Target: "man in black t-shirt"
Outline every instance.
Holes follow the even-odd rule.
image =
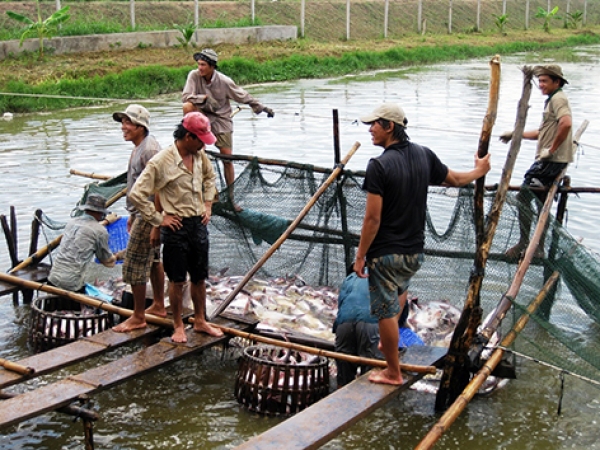
[[[371,159],[367,168],[363,189],[367,191],[366,209],[354,269],[359,277],[369,277],[371,313],[378,318],[380,337],[380,348],[387,362],[387,369],[371,372],[369,378],[371,382],[398,385],[403,383],[398,354],[398,319],[406,300],[410,280],[420,267],[423,259],[424,235],[428,185],[463,186],[485,175],[490,169],[489,155],[483,158],[476,157],[474,169],[466,172],[456,172],[446,167],[430,149],[410,142],[406,132],[407,120],[403,110],[397,104],[385,103],[376,108],[373,113],[360,119],[364,123],[369,125],[373,144],[386,149],[379,157]],[[369,270],[365,274],[365,265]]]

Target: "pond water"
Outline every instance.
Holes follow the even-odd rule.
[[[451,167],[460,171],[471,167],[488,101],[489,68],[487,59],[439,65],[324,80],[312,80],[248,87],[249,91],[277,112],[274,119],[253,115],[245,108],[235,116],[234,152],[329,167],[333,164],[332,109],[339,110],[342,156],[356,140],[363,144],[347,166],[354,170],[364,169],[369,159],[381,152],[371,144],[367,127],[356,120],[383,101],[400,102],[406,110],[412,140],[430,147]],[[102,417],[95,427],[96,448],[142,449],[201,448],[230,448],[275,425],[280,420],[258,416],[240,409],[232,393],[237,360],[208,351],[200,358],[191,358],[94,395],[94,402]],[[132,145],[123,141],[119,125],[112,120],[111,113],[126,108],[124,104],[24,116],[0,124],[0,213],[8,215],[10,204],[16,207],[22,257],[26,253],[32,213],[39,207],[57,220],[66,220],[87,179],[69,175],[69,169],[106,174],[117,174],[125,170]],[[518,379],[489,397],[476,397],[435,448],[496,449],[535,449],[600,448],[597,442],[600,393],[599,389],[567,375],[561,416],[556,415],[561,383],[557,372],[529,361],[519,361]],[[324,447],[330,449],[412,448],[438,419],[433,410],[434,396],[410,391],[366,418]],[[597,187],[600,168],[600,108],[599,103],[600,47],[580,49],[578,62],[560,62],[570,83],[565,89],[573,109],[575,129],[585,118],[591,122],[582,139],[583,147],[569,170],[573,186]],[[60,414],[47,414],[0,432],[0,449],[73,449],[82,447],[82,428]],[[522,87],[521,65],[537,63],[534,55],[515,55],[504,59],[499,107],[491,145],[493,168],[486,180],[488,184],[498,183],[508,148],[496,140],[499,133],[513,128]],[[15,359],[28,355],[26,322],[30,310],[26,306],[13,307],[9,296],[0,301],[0,357]],[[600,237],[595,230],[600,218],[600,195],[586,194],[569,197],[567,229],[594,252],[600,252]],[[151,131],[165,147],[172,141],[172,130],[181,117],[178,95],[144,103],[152,113]],[[524,141],[511,184],[518,184],[533,158],[536,144]],[[534,87],[526,129],[535,128],[541,118],[544,98]],[[41,381],[47,383],[66,373],[79,373],[99,362],[83,363]],[[6,270],[10,266],[4,239],[0,239],[0,268]],[[100,358],[105,363],[135,349],[127,347]]]

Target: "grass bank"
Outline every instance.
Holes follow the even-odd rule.
[[[320,78],[373,70],[491,56],[495,54],[505,55],[518,52],[537,52],[534,62],[545,59],[572,47],[600,43],[598,30],[590,29],[585,31],[557,30],[550,34],[539,31],[530,31],[503,36],[498,34],[483,34],[415,36],[396,40],[377,40],[335,43],[317,43],[307,40],[238,46],[215,46],[221,57],[220,70],[241,84],[270,82],[308,78]],[[27,55],[0,62],[0,92],[26,94],[32,97],[0,95],[0,113],[7,111],[18,113],[53,110],[102,103],[101,99],[145,99],[181,91],[188,73],[194,66],[191,56],[194,49],[138,49],[129,51],[71,55],[49,56],[40,61],[36,55]]]

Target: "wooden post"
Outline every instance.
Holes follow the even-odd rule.
[[[481,320],[482,314],[480,303],[480,292],[483,281],[485,268],[489,251],[495,232],[496,226],[489,226],[486,234],[484,223],[484,188],[485,176],[476,180],[474,199],[474,215],[477,239],[477,249],[473,269],[471,274],[469,290],[461,316],[455,328],[447,355],[445,359],[444,371],[436,399],[435,409],[439,411],[444,410],[448,404],[454,401],[467,384],[470,376],[468,352]],[[490,62],[491,76],[488,109],[484,119],[478,149],[478,157],[485,157],[488,153],[490,137],[496,119],[498,103],[500,82],[500,56],[496,55]],[[497,197],[503,204],[504,198]]]
[[[39,239],[40,224],[42,219],[42,209],[37,209],[34,214],[34,218],[32,221],[31,228],[30,245],[28,254],[34,254],[37,250]]]
[[[13,266],[19,264],[17,252],[17,245],[15,241],[9,224],[7,220],[5,215],[0,215],[0,219],[1,225],[3,229],[11,262]]]
[[[452,7],[453,1],[451,0],[449,0],[449,9],[448,28],[448,33],[451,34],[452,32]]]

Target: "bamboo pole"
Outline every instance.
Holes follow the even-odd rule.
[[[2,358],[0,358],[0,366],[4,367],[4,369],[26,376],[33,374],[35,371],[35,369],[21,365],[17,363],[12,362]]]
[[[496,348],[488,360],[472,379],[461,395],[459,396],[415,448],[415,450],[426,450],[432,448],[442,435],[452,424],[464,409],[477,392],[480,387],[490,375],[502,359],[505,351],[501,348]],[[542,289],[528,307],[526,312],[522,315],[514,326],[501,342],[501,347],[507,347],[511,345],[526,325],[530,317],[537,309],[541,304],[558,279],[560,273],[556,270],[548,280],[547,280]]]
[[[341,360],[356,364],[383,368],[387,367],[387,363],[382,360],[360,357],[322,349],[318,348],[270,338],[212,323],[212,325],[220,329],[225,333],[250,340],[260,342],[279,347],[286,348],[329,358]],[[424,366],[400,363],[401,370],[410,372],[432,374],[436,373],[436,368],[433,366]],[[188,320],[193,323],[193,317]]]
[[[49,243],[44,247],[38,250],[35,254],[31,255],[23,261],[12,268],[8,273],[12,274],[29,266],[32,264],[36,264],[40,261],[54,249],[59,246],[63,236],[62,234],[56,238]],[[117,193],[107,201],[106,206],[109,207],[117,201],[122,197],[126,195],[127,189],[125,188]],[[101,221],[105,225],[109,223],[106,221]]]
[[[112,177],[108,175],[104,175],[93,173],[94,172],[91,173],[79,171],[75,169],[70,169],[69,173],[73,175],[90,178],[93,179],[104,180],[108,180],[112,178]]]
[[[2,281],[17,286],[33,290],[40,291],[67,298],[80,303],[109,312],[128,317],[132,315],[133,311],[128,309],[122,308],[95,298],[41,283],[25,280],[13,275],[0,273],[0,281]],[[173,328],[173,320],[163,318],[149,314],[145,315],[147,323]]]
[[[266,252],[261,258],[250,270],[216,310],[212,315],[211,319],[223,312],[235,297],[252,277],[272,255],[291,234],[316,202],[329,186],[337,177],[344,167],[360,146],[360,142],[355,143],[341,163],[338,165],[305,206],[296,218],[288,227],[286,230]]]
[[[436,399],[435,408],[439,411],[445,409],[446,405],[453,400],[468,382],[469,374],[468,352],[481,320],[480,293],[489,251],[496,227],[490,227],[491,232],[485,233],[484,220],[484,189],[485,175],[476,180],[474,196],[474,215],[476,230],[476,242],[477,248],[467,296],[460,318],[453,333],[447,356],[444,361],[444,371]],[[491,76],[488,107],[483,123],[478,150],[478,157],[484,157],[488,154],[490,138],[497,114],[500,85],[500,56],[496,55],[490,60]],[[502,203],[504,198],[498,197]]]

